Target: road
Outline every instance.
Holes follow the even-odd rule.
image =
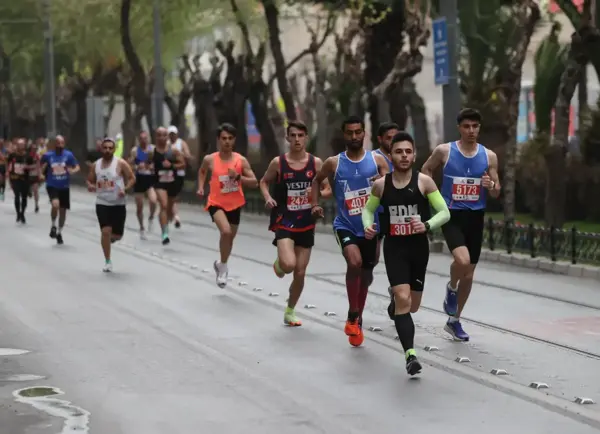
[[[471,343],[453,343],[442,330],[445,318],[440,311],[449,258],[438,254],[431,257],[422,310],[416,314],[418,352],[424,364],[423,374],[411,381],[405,373],[400,346],[387,315],[387,282],[382,263],[378,267],[365,314],[365,327],[381,327],[381,331],[367,331],[363,348],[351,348],[342,330],[347,305],[344,287],[344,263],[330,234],[319,233],[299,311],[305,326],[291,329],[281,325],[288,280],[281,281],[272,274],[273,248],[261,217],[244,216],[230,265],[230,284],[223,290],[216,286],[211,264],[217,255],[218,235],[207,214],[196,207],[182,206],[183,228],[172,231],[172,245],[161,247],[157,232],[147,241],[138,240],[134,211],[130,208],[126,237],[114,247],[114,274],[104,274],[93,196],[77,189],[64,233],[65,246],[56,246],[49,237],[48,205],[44,201],[40,215],[29,213],[27,227],[15,225],[10,194],[0,208],[2,278],[0,312],[0,417],[3,434],[72,433],[126,434],[201,433],[396,433],[405,426],[421,431],[468,434],[511,432],[588,434],[600,430],[600,412],[597,404],[580,405],[573,402],[576,396],[600,400],[600,385],[597,374],[600,363],[600,290],[594,282],[482,262],[463,326],[471,335]],[[550,388],[537,390],[528,386],[533,382],[547,383]],[[493,376],[491,369],[505,369],[509,375]],[[471,362],[457,363],[456,357],[468,357]],[[437,351],[423,351],[425,345],[437,347]],[[337,316],[324,316],[325,311],[337,312]]]

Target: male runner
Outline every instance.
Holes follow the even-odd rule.
[[[220,260],[214,261],[214,267],[216,274],[216,283],[221,289],[227,285],[228,269],[227,262],[231,253],[234,241],[240,222],[241,210],[245,203],[242,186],[255,188],[258,183],[255,175],[247,159],[233,150],[237,132],[233,125],[225,123],[220,126],[217,132],[218,142],[218,152],[205,156],[198,172],[198,188],[197,195],[202,198],[205,194],[204,189],[208,171],[211,171],[210,187],[206,208],[209,212],[220,233]]]
[[[399,126],[395,123],[391,122],[385,122],[380,125],[378,129],[377,138],[378,138],[379,148],[372,152],[382,155],[388,163],[390,172],[393,171],[393,165],[391,159],[391,146],[393,137],[397,134],[400,130]]]
[[[156,193],[154,189],[154,185],[156,181],[156,177],[149,158],[150,153],[154,149],[153,145],[149,144],[149,137],[147,131],[141,131],[138,137],[138,145],[132,148],[129,157],[129,164],[135,168],[136,181],[134,188],[137,216],[140,228],[140,239],[146,239],[145,233],[143,209],[144,203],[144,197],[148,198],[149,206],[148,231],[152,230],[157,203]]]
[[[6,146],[5,147],[5,142],[3,138],[0,138],[0,201],[4,201],[6,181],[6,161],[8,154],[8,150]]]
[[[97,193],[96,206],[96,213],[101,231],[101,244],[105,258],[104,272],[112,272],[111,251],[111,244],[121,239],[124,231],[126,216],[126,191],[135,184],[136,179],[130,166],[126,161],[114,155],[116,144],[112,139],[104,138],[102,145],[103,156],[95,162],[93,169],[89,171],[87,183],[89,191]]]
[[[360,346],[364,340],[362,329],[362,314],[365,305],[369,287],[373,280],[373,269],[378,262],[377,253],[378,240],[365,240],[364,228],[360,217],[370,193],[373,180],[389,172],[388,162],[380,155],[365,151],[363,144],[365,133],[362,119],[356,116],[352,116],[343,121],[342,129],[346,146],[346,151],[327,159],[313,180],[312,191],[312,211],[314,216],[323,216],[323,210],[318,204],[320,188],[325,179],[329,180],[336,201],[337,213],[333,223],[333,229],[347,264],[346,283],[349,305],[348,317],[344,331],[349,337],[349,343],[354,346]]]
[[[172,125],[168,127],[169,139],[171,145],[180,152],[183,153],[186,165],[193,163],[193,157],[186,141],[182,140],[178,135],[178,130],[176,126]],[[176,180],[178,191],[176,201],[173,207],[173,218],[175,222],[175,227],[180,228],[181,224],[177,209],[177,199],[183,188],[186,174],[185,166],[184,168],[177,171],[176,176]]]
[[[306,152],[306,142],[308,138],[308,129],[302,122],[290,121],[287,127],[287,140],[290,145],[289,152],[273,159],[260,182],[260,188],[267,208],[271,210],[271,223],[269,229],[276,233],[273,243],[277,248],[277,257],[273,266],[276,275],[281,279],[287,274],[293,273],[293,279],[290,285],[288,303],[284,316],[284,323],[290,326],[302,326],[301,321],[295,316],[295,307],[303,291],[305,275],[314,243],[315,229],[315,222],[311,214],[310,190],[313,179],[322,166],[322,160]],[[331,191],[325,181],[321,186],[329,191],[320,193],[324,197],[331,197]],[[276,180],[274,198],[269,191],[269,185]]]
[[[492,197],[498,197],[500,190],[498,175],[498,160],[496,154],[477,142],[482,118],[479,112],[473,109],[465,108],[458,114],[457,121],[461,140],[438,145],[422,168],[422,172],[430,176],[438,167],[443,166],[442,194],[450,210],[451,219],[442,229],[449,249],[452,253],[454,260],[450,268],[450,280],[447,285],[446,296],[443,305],[445,312],[450,316],[444,328],[455,340],[468,341],[470,336],[462,329],[460,317],[470,293],[475,269],[479,259],[482,247],[487,189]]]
[[[159,219],[162,232],[162,244],[166,245],[170,243],[170,239],[168,235],[168,226],[169,222],[173,217],[173,208],[176,198],[180,191],[176,182],[176,171],[185,167],[185,163],[183,154],[169,145],[167,129],[163,127],[159,127],[156,131],[156,145],[150,152],[149,161],[153,163],[156,182],[154,186],[160,208]]]
[[[16,222],[26,223],[25,216],[30,185],[29,184],[29,171],[35,168],[39,168],[39,164],[27,151],[26,142],[24,138],[19,138],[16,143],[16,147],[13,153],[9,154],[7,159],[8,165],[8,169],[11,185],[14,195],[14,204],[17,216]]]
[[[40,139],[38,139],[31,144],[29,149],[29,153],[34,162],[32,166],[29,171],[29,192],[28,196],[31,197],[33,196],[35,205],[35,213],[39,213],[39,196],[40,170],[40,163],[39,165],[40,158],[39,151]]]
[[[47,151],[41,158],[41,170],[42,176],[46,181],[46,187],[47,193],[52,205],[51,212],[51,219],[52,225],[50,233],[50,237],[57,240],[57,244],[64,244],[62,232],[66,219],[66,214],[70,207],[70,176],[80,171],[80,166],[71,151],[65,149],[65,140],[63,136],[59,135],[53,140],[52,150]],[[58,230],[56,224],[57,215],[59,218]]]
[[[365,230],[365,238],[370,239],[376,237],[378,229],[374,222],[374,215],[381,204],[383,212],[380,216],[380,232],[385,234],[383,251],[386,271],[390,285],[391,302],[388,308],[388,314],[395,324],[399,339],[405,352],[406,368],[409,375],[415,375],[421,371],[421,365],[417,359],[414,344],[415,329],[411,314],[417,312],[420,307],[429,255],[428,231],[439,227],[450,219],[450,214],[446,205],[432,178],[419,172],[413,168],[416,157],[413,138],[409,133],[402,131],[394,136],[391,146],[391,155],[394,168],[393,172],[375,181],[368,201],[362,214],[362,219]],[[437,211],[431,218],[430,205]]]

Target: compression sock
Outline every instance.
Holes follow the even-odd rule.
[[[395,325],[399,339],[401,343],[405,352],[409,350],[414,348],[414,340],[415,330],[414,323],[412,317],[410,313],[395,315],[394,318]]]
[[[346,276],[346,286],[349,305],[349,311],[358,313],[360,310],[360,304],[359,300],[361,281],[360,275],[347,271]]]

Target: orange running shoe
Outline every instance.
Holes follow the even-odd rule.
[[[361,328],[359,328],[359,334],[354,336],[350,336],[349,335],[348,340],[351,346],[357,347],[361,346],[364,341],[364,335]]]
[[[347,320],[344,331],[346,335],[351,336],[356,336],[360,334],[361,332],[358,321],[358,319],[356,319],[352,321],[351,320]]]

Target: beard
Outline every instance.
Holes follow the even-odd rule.
[[[106,160],[110,160],[113,156],[113,154],[111,153],[106,152],[102,154],[103,158]]]
[[[361,139],[360,141],[356,140],[350,140],[345,143],[347,149],[352,150],[358,150],[362,148],[363,146],[363,142]]]

